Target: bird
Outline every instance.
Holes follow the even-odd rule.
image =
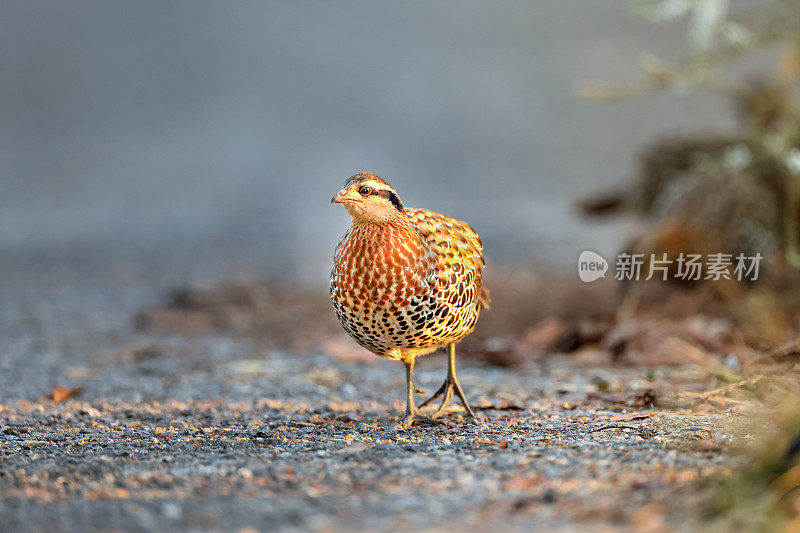
[[[405,206],[394,188],[384,178],[369,172],[362,172],[349,177],[330,202],[342,204],[351,218],[351,225],[336,247],[330,281],[330,297],[337,317],[344,330],[360,345],[379,357],[404,363],[406,379],[406,410],[399,426],[406,429],[417,423],[437,423],[436,419],[445,412],[454,394],[459,398],[469,416],[477,419],[458,380],[455,364],[455,344],[474,330],[481,310],[489,305],[489,291],[481,284],[484,267],[483,247],[479,236],[469,224],[430,210]],[[446,347],[448,352],[448,375],[439,390],[417,407],[414,395],[419,390],[414,386],[413,371],[416,358]],[[420,410],[440,397],[442,401],[437,410],[428,418]]]

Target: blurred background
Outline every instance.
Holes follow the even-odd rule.
[[[482,236],[491,262],[572,270],[581,249],[613,253],[630,237],[632,223],[584,221],[572,209],[576,198],[632,177],[637,151],[655,135],[695,128],[725,129],[733,123],[729,102],[713,95],[675,91],[605,106],[577,97],[574,86],[584,80],[616,82],[638,78],[637,56],[645,49],[674,60],[684,51],[685,23],[648,25],[630,14],[627,2],[591,0],[548,2],[418,2],[400,5],[343,0],[336,2],[173,2],[29,1],[4,3],[0,34],[0,297],[124,282],[154,287],[244,274],[261,278],[296,278],[324,289],[334,246],[350,221],[342,209],[327,202],[347,176],[366,169],[391,180],[406,204],[440,211],[471,222]]]
[[[167,521],[144,519],[136,499],[160,506],[165,485],[191,518],[206,512],[243,521],[259,515],[269,530],[276,524],[257,499],[247,508],[228,496],[275,490],[286,497],[270,505],[321,512],[302,482],[336,481],[330,492],[387,502],[358,515],[383,518],[406,512],[393,483],[348,484],[314,469],[333,462],[306,445],[307,430],[337,428],[396,412],[402,378],[398,368],[357,347],[334,318],[326,291],[334,248],[351,221],[342,207],[328,202],[349,175],[368,169],[392,182],[406,205],[436,210],[471,223],[484,240],[492,307],[458,348],[460,373],[476,405],[516,439],[522,430],[505,415],[527,419],[531,441],[492,448],[444,474],[464,472],[461,497],[476,491],[508,499],[501,512],[544,528],[535,510],[559,502],[576,522],[593,520],[587,502],[619,530],[620,520],[656,494],[644,517],[665,515],[681,531],[700,515],[727,522],[718,531],[800,531],[800,405],[800,326],[800,0],[614,0],[394,2],[150,1],[4,1],[0,13],[0,434],[8,460],[0,478],[0,521],[29,528],[52,519],[68,525],[92,516],[103,528],[150,530]],[[615,283],[614,256],[622,250],[644,254],[761,254],[765,260],[758,281]],[[302,434],[299,453],[259,455],[237,445],[249,476],[220,478],[205,466],[225,461],[216,444],[190,445],[176,456],[154,453],[132,423],[151,420],[153,435],[195,422],[206,436],[210,410],[218,425],[239,424],[243,441]],[[449,529],[462,508],[487,517],[471,495],[455,507],[420,491],[415,481],[409,488]],[[577,257],[589,248],[613,263],[606,281],[582,283],[576,278]],[[153,478],[158,495],[128,483],[130,469],[156,469],[174,467],[172,481]],[[427,356],[415,373],[427,389],[439,385],[442,354]],[[756,442],[751,458],[731,462],[732,444]],[[301,485],[284,484],[274,466],[297,468]],[[706,501],[680,489],[690,478],[706,484]],[[164,506],[151,515],[181,521],[181,508]],[[386,473],[412,455],[395,446]],[[531,476],[502,485],[496,469]],[[651,429],[604,424],[648,420]],[[124,424],[133,440],[107,439]],[[67,507],[53,506],[54,497],[76,496]],[[518,451],[518,461],[483,460]],[[704,482],[717,472],[722,480],[716,489]],[[739,432],[742,419],[761,427]],[[489,473],[480,486],[474,465]],[[636,430],[622,437],[599,430]],[[554,459],[529,453],[532,444]],[[776,428],[775,437],[751,438]]]

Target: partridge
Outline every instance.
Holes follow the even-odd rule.
[[[336,248],[330,282],[330,295],[338,320],[346,331],[357,343],[378,356],[404,363],[406,372],[406,410],[401,425],[408,428],[416,421],[435,419],[445,412],[454,394],[458,396],[469,416],[475,417],[456,375],[455,360],[455,344],[473,331],[482,307],[488,307],[488,292],[482,285],[483,256],[481,239],[469,224],[429,210],[405,207],[394,188],[383,178],[368,172],[362,172],[349,178],[330,202],[343,204],[353,222]],[[447,346],[449,359],[447,377],[438,391],[418,407],[415,403],[413,373],[415,358]],[[429,418],[421,414],[420,409],[443,396],[440,406]]]

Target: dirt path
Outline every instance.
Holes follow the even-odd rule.
[[[136,332],[132,318],[148,297],[120,294],[92,300],[61,300],[46,306],[4,308],[0,334],[0,521],[6,530],[148,530],[152,529],[294,531],[496,530],[501,531],[570,530],[658,531],[663,524],[685,530],[693,517],[684,506],[693,499],[697,479],[711,475],[729,462],[724,451],[730,438],[723,428],[730,414],[704,414],[649,405],[652,383],[635,367],[608,368],[607,363],[580,356],[556,356],[510,370],[462,361],[460,379],[484,418],[482,424],[463,419],[457,409],[436,426],[397,430],[393,426],[402,409],[403,374],[399,366],[385,361],[344,362],[326,355],[302,356],[266,349],[253,339],[221,333],[187,336]],[[432,355],[418,364],[418,381],[425,390],[433,391],[444,377],[444,358]]]

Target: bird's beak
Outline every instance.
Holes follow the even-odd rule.
[[[344,203],[353,198],[349,195],[347,189],[342,189],[336,194],[331,198],[331,203]]]

